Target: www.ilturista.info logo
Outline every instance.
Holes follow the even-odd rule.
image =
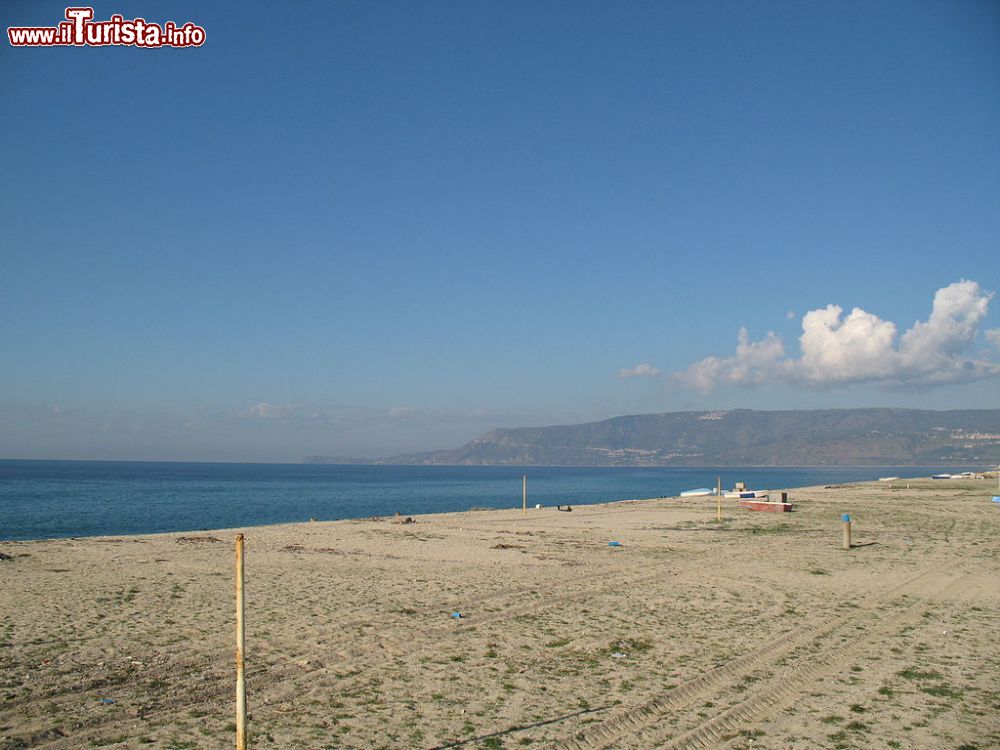
[[[206,38],[205,29],[190,22],[180,25],[168,21],[161,25],[141,18],[127,19],[116,13],[107,21],[95,22],[93,7],[67,7],[64,12],[66,20],[53,27],[8,27],[7,32],[11,46],[105,46],[114,45],[152,48],[167,47],[194,47],[203,45]]]

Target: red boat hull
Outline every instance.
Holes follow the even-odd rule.
[[[738,503],[742,508],[759,511],[770,512],[790,512],[793,508],[792,503],[782,502],[775,502],[755,500],[742,500]]]

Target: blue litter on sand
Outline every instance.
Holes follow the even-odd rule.
[[[849,514],[843,514],[842,517],[842,521],[846,522],[850,522],[851,518]]]
[[[622,546],[620,542],[616,541],[609,541],[607,546],[614,547],[618,547]]]
[[[462,612],[456,611],[451,614],[451,617],[455,619],[459,619],[463,618]]]
[[[100,703],[106,705],[112,705],[116,703],[117,702],[113,699],[104,698],[100,699]]]
[[[996,503],[1000,503],[1000,496],[995,496],[992,498],[992,502]]]

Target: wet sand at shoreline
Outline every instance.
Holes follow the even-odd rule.
[[[796,513],[747,512],[726,499],[721,524],[715,520],[715,498],[661,499],[575,507],[568,514],[549,507],[416,516],[410,525],[391,518],[246,528],[247,676],[252,748],[984,748],[1000,746],[1000,653],[996,633],[1000,603],[1000,513],[994,480],[906,481],[791,490]],[[107,538],[0,543],[0,640],[0,748],[228,748],[234,746],[233,541],[236,530]],[[854,549],[841,550],[840,514],[854,516]]]

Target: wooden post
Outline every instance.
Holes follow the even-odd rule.
[[[236,538],[236,650],[235,654],[236,668],[236,750],[246,750],[247,746],[246,731],[246,721],[247,717],[246,704],[245,670],[244,585],[244,534],[238,534]]]
[[[526,509],[527,505],[526,496],[526,475],[523,475],[522,480],[522,511],[523,515],[526,515]]]
[[[849,514],[842,514],[843,530],[843,548],[847,550],[851,549],[851,519]]]
[[[722,497],[721,482],[721,477],[717,477],[717,521],[721,522],[722,518],[721,511],[721,501]]]

